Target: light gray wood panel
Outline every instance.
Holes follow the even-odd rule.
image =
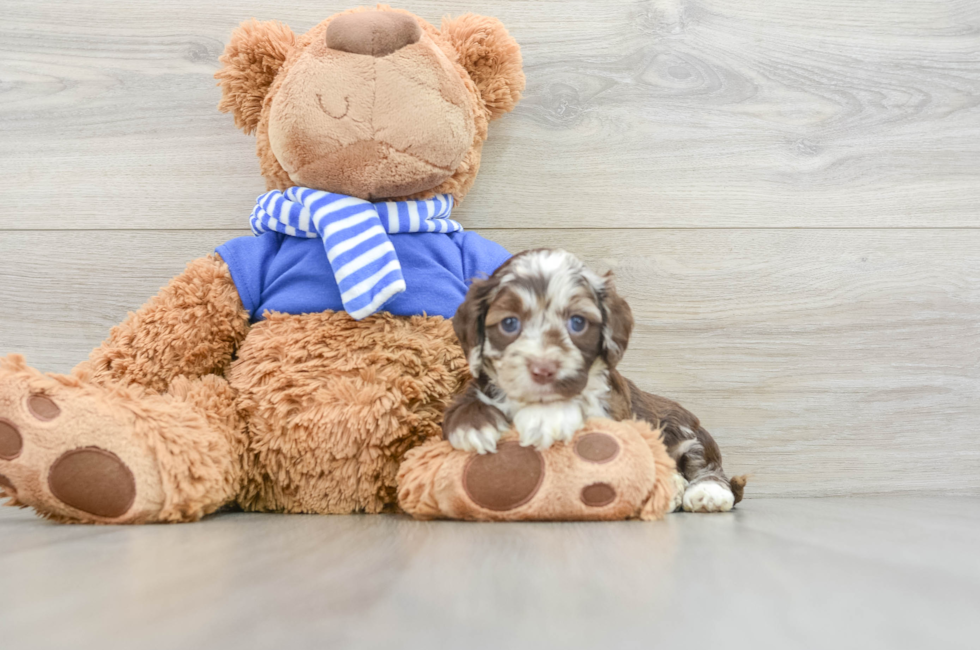
[[[769,226],[978,226],[980,197],[980,5],[973,0],[870,1],[662,0],[502,0],[466,3],[420,0],[411,9],[433,22],[445,14],[471,10],[499,16],[523,45],[528,81],[526,97],[515,113],[494,125],[478,184],[458,215],[471,227],[580,226],[624,227]],[[0,212],[0,229],[242,227],[261,184],[250,138],[236,132],[229,117],[216,113],[218,91],[211,77],[231,29],[246,17],[279,18],[301,31],[350,3],[329,1],[270,4],[261,0],[160,2],[120,0],[46,2],[3,0],[0,42],[0,195],[9,208]]]
[[[488,524],[413,521],[391,516],[218,515],[199,524],[135,527],[61,526],[44,522],[25,511],[0,511],[0,619],[5,649],[131,649],[403,648],[409,650],[592,648],[831,648],[872,650],[973,649],[980,634],[980,567],[975,550],[980,542],[980,503],[977,499],[880,497],[845,499],[754,499],[723,515],[669,515],[663,522]]]
[[[917,230],[650,230],[644,231],[488,230],[483,233],[515,251],[542,245],[564,246],[600,269],[613,268],[637,318],[637,329],[622,368],[644,388],[677,399],[699,415],[721,443],[730,472],[754,474],[753,492],[768,495],[816,495],[889,492],[980,493],[980,447],[976,442],[976,422],[980,420],[980,231]],[[4,307],[0,315],[0,353],[20,351],[43,370],[67,371],[106,335],[109,328],[138,306],[190,260],[242,231],[158,232],[89,232],[0,232],[0,278]]]

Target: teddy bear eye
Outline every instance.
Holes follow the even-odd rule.
[[[516,334],[520,329],[521,323],[519,319],[515,317],[507,317],[500,321],[499,326],[502,331],[507,334]]]
[[[582,316],[578,315],[575,315],[570,317],[568,321],[567,326],[570,332],[577,334],[584,332],[589,322]]]

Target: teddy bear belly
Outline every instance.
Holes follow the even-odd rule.
[[[246,510],[321,513],[378,512],[395,503],[396,472],[404,453],[427,439],[441,435],[442,412],[466,381],[467,367],[449,321],[440,317],[398,317],[384,312],[356,322],[344,312],[328,312],[300,315],[273,314],[252,327],[229,371],[230,382],[238,393],[239,409],[247,423],[249,444],[245,464],[245,485],[238,501]]]

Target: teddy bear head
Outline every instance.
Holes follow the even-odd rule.
[[[443,19],[440,29],[407,11],[379,5],[375,8],[357,8],[334,15],[299,37],[282,23],[249,21],[237,28],[219,61],[224,65],[215,76],[222,88],[221,111],[231,112],[239,129],[257,135],[257,152],[268,189],[285,189],[295,185],[354,196],[365,200],[427,198],[449,192],[459,201],[471,187],[477,173],[488,122],[513,109],[525,85],[519,47],[498,19],[468,14],[455,19]]]

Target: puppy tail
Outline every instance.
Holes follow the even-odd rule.
[[[751,475],[741,475],[730,478],[730,487],[734,496],[734,504],[739,503],[743,498],[745,486]]]

